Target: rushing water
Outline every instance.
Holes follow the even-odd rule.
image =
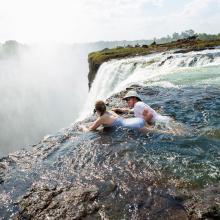
[[[167,53],[107,62],[102,65],[91,89],[90,97],[94,102],[95,98],[106,98],[115,92],[120,90],[131,83],[142,85],[135,87],[142,96],[144,101],[161,113],[174,118],[175,122],[180,124],[184,130],[183,134],[175,133],[168,133],[163,130],[157,129],[150,132],[141,134],[137,131],[123,130],[123,129],[84,133],[78,130],[80,123],[64,130],[53,136],[49,136],[33,147],[33,151],[22,151],[2,159],[0,163],[0,199],[0,217],[7,218],[20,210],[19,203],[25,204],[28,202],[27,210],[31,210],[36,216],[41,217],[59,216],[54,209],[50,210],[51,204],[43,208],[42,213],[37,204],[43,201],[47,202],[39,193],[45,188],[45,192],[59,188],[65,188],[67,193],[69,187],[82,188],[94,187],[98,188],[99,195],[96,201],[101,208],[97,208],[97,213],[90,219],[101,219],[101,216],[106,216],[112,219],[145,219],[147,213],[150,219],[162,219],[158,217],[165,216],[168,204],[165,208],[160,204],[161,197],[172,194],[173,187],[190,189],[204,189],[202,194],[210,205],[219,199],[219,195],[214,192],[206,192],[206,187],[215,184],[219,184],[220,178],[220,89],[219,85],[220,69],[220,49],[198,52],[193,52],[185,54]],[[116,93],[109,100],[109,107],[126,105]],[[68,196],[60,194],[57,202],[68,201]],[[91,116],[82,123],[88,125],[96,116]],[[83,215],[92,215],[88,209]],[[214,196],[214,200],[209,201],[209,196]],[[23,198],[27,191],[32,192]],[[89,203],[93,206],[93,199]],[[46,210],[47,215],[42,214]],[[56,197],[52,198],[56,201]]]

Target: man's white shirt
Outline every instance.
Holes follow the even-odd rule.
[[[158,113],[148,105],[146,103],[139,101],[137,102],[136,102],[133,109],[134,113],[134,115],[135,117],[144,118],[143,113],[143,112],[146,107],[148,111],[153,115],[152,122],[155,122],[159,120],[162,120],[169,117],[165,116],[163,116]]]

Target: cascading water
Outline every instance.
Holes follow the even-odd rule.
[[[81,119],[91,113],[94,104],[97,99],[105,99],[132,84],[149,85],[168,87],[178,87],[186,85],[204,84],[212,84],[219,85],[220,81],[220,49],[215,49],[213,50],[206,50],[198,52],[180,53],[171,52],[161,53],[138,57],[119,60],[113,60],[103,63],[100,67],[98,71],[89,94],[88,99],[83,112],[80,118]]]

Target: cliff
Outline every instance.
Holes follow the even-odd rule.
[[[89,90],[91,87],[92,83],[95,78],[97,72],[102,63],[114,59],[118,59],[131,57],[151,54],[152,53],[169,51],[170,50],[178,50],[175,52],[186,52],[195,51],[213,48],[220,45],[220,40],[213,40],[207,41],[191,39],[185,39],[181,40],[178,40],[170,43],[160,44],[152,43],[151,45],[147,45],[132,47],[132,46],[113,48],[115,49],[109,49],[107,48],[100,51],[90,53],[88,56],[89,68],[88,80],[89,82]]]

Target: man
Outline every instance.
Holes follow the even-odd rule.
[[[138,95],[136,91],[132,91],[132,90],[128,92],[123,99],[126,100],[129,107],[134,109],[121,108],[117,108],[113,109],[115,112],[128,113],[134,113],[135,118],[136,117],[143,118],[148,124],[152,124],[159,120],[163,118],[168,118],[168,117],[160,115],[153,109],[150,106],[143,102],[142,101],[141,97]]]

